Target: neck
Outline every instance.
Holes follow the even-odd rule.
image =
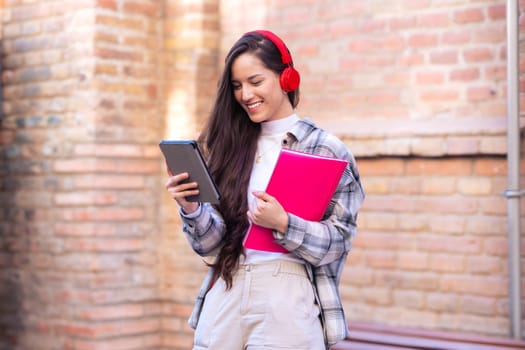
[[[296,114],[292,114],[287,117],[275,120],[263,122],[261,124],[261,135],[269,135],[274,134],[283,133],[287,132],[290,128],[299,118]]]

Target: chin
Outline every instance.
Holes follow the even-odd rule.
[[[255,114],[256,115],[248,114],[249,117],[252,122],[256,123],[260,123],[266,121],[267,118],[264,116],[259,115]]]

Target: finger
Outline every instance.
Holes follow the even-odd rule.
[[[165,183],[165,187],[167,188],[169,187],[176,186],[181,182],[189,178],[189,174],[187,173],[181,173],[169,177]]]
[[[253,194],[255,197],[265,202],[271,201],[273,198],[273,197],[265,192],[261,191],[254,191]]]
[[[199,194],[199,189],[197,188],[181,190],[180,188],[175,187],[168,190],[172,198],[176,200],[180,203],[188,202],[186,199],[186,197],[194,196]]]

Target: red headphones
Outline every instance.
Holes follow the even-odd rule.
[[[291,92],[297,90],[299,86],[300,82],[300,76],[298,71],[293,67],[293,63],[292,58],[288,49],[283,41],[276,35],[272,32],[267,30],[256,30],[245,34],[253,33],[257,33],[261,35],[272,42],[276,46],[279,51],[281,55],[281,59],[283,64],[288,65],[282,72],[280,76],[280,84],[283,90],[287,92]]]

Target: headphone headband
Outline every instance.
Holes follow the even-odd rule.
[[[287,47],[280,37],[277,36],[277,35],[270,31],[266,30],[255,30],[254,33],[257,33],[263,36],[272,42],[278,49],[281,55],[282,64],[293,65],[293,63],[291,55]]]
[[[277,48],[280,53],[282,63],[288,66],[283,71],[281,74],[280,79],[281,86],[285,91],[290,92],[294,91],[299,88],[300,80],[300,76],[297,70],[293,67],[293,63],[291,55],[283,40],[276,35],[272,32],[267,30],[257,30],[245,33],[245,35],[255,33],[261,35],[272,42]]]

